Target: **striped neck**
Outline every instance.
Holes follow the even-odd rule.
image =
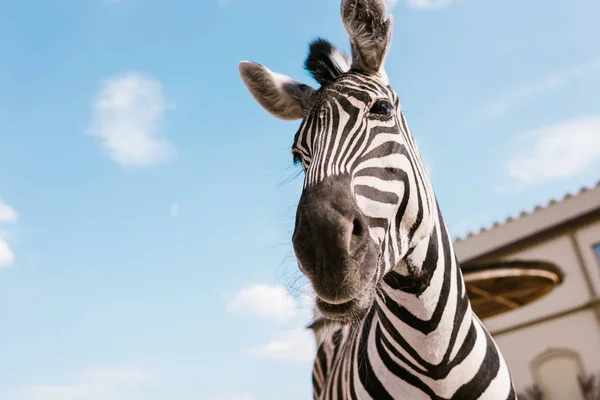
[[[375,362],[386,367],[378,372],[366,371],[365,383],[370,378],[381,383],[381,390],[389,391],[393,381],[400,378],[429,395],[431,399],[451,399],[479,398],[489,393],[490,387],[497,391],[500,399],[515,399],[506,364],[492,338],[471,309],[461,271],[454,253],[452,242],[439,213],[438,218],[421,258],[421,264],[408,267],[421,272],[418,276],[409,278],[393,270],[386,275],[376,299],[376,305],[364,322],[361,337],[362,345],[367,349],[371,363]],[[416,262],[420,249],[414,249],[412,263]],[[378,382],[371,385],[371,390],[377,391]],[[493,388],[492,382],[496,382],[499,388]]]
[[[472,314],[461,272],[457,262],[451,240],[439,213],[430,237],[422,241],[407,258],[406,265],[399,266],[385,276],[376,300],[378,317],[381,327],[386,334],[384,338],[396,347],[409,349],[407,355],[423,366],[445,364],[463,346],[472,318]],[[414,276],[402,275],[399,270],[413,272]]]

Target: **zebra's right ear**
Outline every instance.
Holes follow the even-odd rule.
[[[277,118],[285,120],[291,120],[302,119],[309,100],[316,91],[308,86],[293,80],[286,76],[271,71],[267,68],[259,64],[244,61],[239,63],[239,72],[244,83],[251,94],[262,107]]]
[[[341,10],[343,23],[351,42],[353,61],[352,68],[363,71],[374,73],[380,73],[387,79],[383,66],[386,55],[390,45],[391,40],[393,20],[391,16],[386,17],[387,9],[385,0],[342,0]]]

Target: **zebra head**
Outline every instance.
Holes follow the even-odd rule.
[[[437,210],[432,190],[423,165],[401,110],[397,95],[390,87],[383,65],[391,41],[392,17],[386,18],[385,0],[342,0],[342,21],[351,41],[352,58],[348,57],[325,40],[319,39],[311,44],[306,67],[322,87],[317,90],[254,63],[242,62],[239,66],[241,76],[247,88],[259,104],[276,117],[287,120],[303,120],[292,145],[293,159],[302,165],[305,175],[304,188],[298,205],[293,243],[300,269],[309,279],[317,296],[317,306],[326,318],[342,321],[356,320],[365,314],[373,304],[377,286],[391,269],[404,276],[418,277],[420,273],[418,259],[425,257],[427,237],[431,235]]]

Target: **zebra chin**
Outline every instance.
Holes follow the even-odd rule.
[[[376,289],[381,275],[378,268],[374,248],[365,249],[358,261],[354,259],[348,260],[342,265],[329,265],[330,268],[343,273],[336,274],[326,273],[317,274],[311,273],[307,274],[316,295],[316,307],[325,318],[343,323],[350,323],[362,319],[370,309],[374,302]]]
[[[346,302],[338,304],[332,304],[325,301],[317,296],[316,305],[323,317],[327,319],[343,323],[349,323],[361,320],[366,315],[373,305],[375,296],[375,284],[368,290],[364,290],[355,298]]]
[[[328,319],[344,323],[358,320],[365,316],[373,304],[375,292],[381,276],[377,267],[377,258],[373,250],[365,248],[358,260],[353,258],[342,263],[325,264],[316,269],[299,263],[300,269],[308,278],[316,295],[316,305],[321,314]]]

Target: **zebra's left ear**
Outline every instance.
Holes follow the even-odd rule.
[[[383,67],[384,62],[391,40],[393,19],[390,15],[386,20],[387,9],[385,0],[342,0],[342,5],[341,10],[343,23],[351,41],[353,63],[352,68],[366,72],[377,73],[381,73],[383,77],[386,77]]]
[[[302,119],[309,100],[315,92],[315,90],[288,77],[271,71],[262,65],[250,62],[240,62],[239,67],[239,72],[245,85],[251,94],[262,107],[277,118],[285,120],[291,120]]]

